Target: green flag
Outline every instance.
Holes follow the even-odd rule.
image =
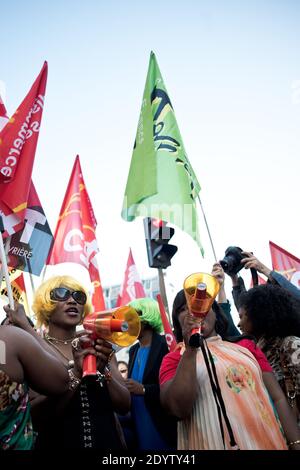
[[[162,78],[154,53],[151,52],[148,71],[132,158],[123,202],[122,217],[128,221],[135,220],[136,216],[158,218],[175,225],[190,235],[199,245],[203,254],[199,236],[195,200],[200,190],[200,186],[186,154],[171,102]]]

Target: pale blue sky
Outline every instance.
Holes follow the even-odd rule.
[[[0,3],[1,31],[0,92],[5,95],[8,112],[12,114],[31,86],[45,59],[49,62],[49,74],[44,113],[33,176],[41,200],[53,231],[76,154],[80,155],[84,176],[98,222],[99,262],[103,284],[121,283],[130,245],[141,276],[155,275],[155,271],[148,268],[141,221],[126,223],[121,220],[120,213],[146,76],[150,51],[154,50],[173,105],[188,156],[202,187],[201,195],[219,258],[223,256],[226,246],[234,244],[255,252],[266,264],[270,264],[268,245],[269,239],[300,257],[299,230],[300,76],[300,4],[296,1],[175,1],[55,1],[13,1]],[[196,245],[188,236],[177,231],[174,240],[180,248],[168,270],[168,279],[179,289],[185,276],[194,271],[209,270],[213,260],[202,219],[199,220],[206,255],[203,261]]]

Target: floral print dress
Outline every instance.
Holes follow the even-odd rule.
[[[33,446],[33,433],[30,412],[30,408],[28,391],[28,387],[26,383],[19,383],[12,381],[6,373],[0,370],[0,450],[30,450]]]

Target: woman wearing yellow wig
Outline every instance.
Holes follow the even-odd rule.
[[[115,411],[122,414],[127,412],[130,406],[130,397],[112,354],[112,345],[104,340],[98,338],[92,347],[83,347],[85,336],[79,340],[75,339],[76,333],[76,326],[82,323],[84,316],[91,312],[91,306],[87,292],[81,284],[73,278],[68,276],[56,276],[43,283],[36,292],[33,304],[33,310],[36,316],[38,325],[47,328],[44,339],[68,369],[71,381],[70,390],[58,399],[54,400],[39,396],[32,404],[34,423],[38,432],[37,448],[44,449],[73,449],[78,448],[113,449],[123,448],[122,438],[119,434],[119,427],[115,417]],[[101,381],[94,378],[88,378],[82,379],[82,366],[83,358],[88,354],[94,354],[97,358],[97,367]]]

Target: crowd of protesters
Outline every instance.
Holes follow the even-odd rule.
[[[175,298],[172,313],[173,329],[177,342],[176,350],[169,353],[157,302],[147,298],[135,300],[129,304],[140,316],[141,328],[137,342],[129,349],[129,362],[117,361],[112,344],[104,339],[90,340],[87,331],[77,333],[76,328],[92,310],[88,293],[81,283],[69,276],[55,276],[42,283],[34,295],[33,310],[36,319],[33,325],[20,304],[4,307],[6,317],[0,328],[0,449],[26,450],[31,449],[77,449],[202,450],[230,449],[253,450],[300,450],[300,291],[283,276],[267,268],[252,253],[244,252],[243,265],[266,275],[268,282],[247,290],[240,276],[232,275],[233,297],[240,316],[239,324],[235,325],[231,315],[231,306],[225,295],[225,274],[219,262],[212,267],[212,274],[219,283],[219,293],[201,324],[203,339],[201,347],[190,346],[190,333],[200,322],[189,309],[184,290],[179,291]],[[98,373],[93,377],[83,377],[83,360],[88,355],[95,355]]]

